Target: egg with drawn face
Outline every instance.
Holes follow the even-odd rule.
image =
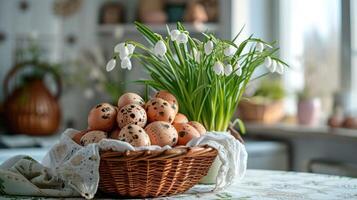
[[[87,146],[89,144],[93,143],[97,143],[103,139],[107,138],[107,133],[103,131],[99,131],[95,130],[96,131],[90,131],[84,134],[81,139],[80,142],[81,145],[83,146]]]
[[[177,114],[179,109],[178,102],[175,96],[167,91],[163,90],[161,91],[160,91],[155,94],[155,98],[160,98],[168,102],[171,106],[171,107],[175,112],[175,114]]]
[[[150,100],[149,100],[146,105],[146,110],[149,122],[159,121],[163,121],[167,122],[172,123],[175,117],[175,111],[173,110],[168,102],[162,99],[158,98],[154,98]]]
[[[200,137],[200,133],[193,127],[190,125],[186,123],[178,123],[180,124],[175,124],[173,125],[177,131],[178,135],[178,145],[186,145],[191,139]]]
[[[118,100],[118,104],[117,104],[119,109],[129,104],[137,104],[141,106],[144,106],[145,103],[143,99],[138,94],[134,93],[124,93]]]
[[[188,123],[188,124],[195,128],[200,134],[201,135],[205,134],[207,132],[204,126],[200,123],[196,121],[191,121],[189,122]]]
[[[114,106],[111,105],[107,103],[101,103],[92,108],[89,113],[88,118],[88,129],[93,130],[110,131],[113,127],[114,126],[116,121],[117,111]]]
[[[178,136],[176,130],[170,123],[162,121],[156,121],[151,123],[146,126],[145,130],[149,137],[151,142],[151,145],[157,145],[162,147],[166,145],[172,146],[172,147],[176,145]]]
[[[147,134],[143,128],[137,125],[131,124],[124,127],[123,128],[120,132],[117,138],[114,138],[125,142],[126,142],[130,144],[135,147],[146,146],[150,146],[151,144],[149,136]]]
[[[119,127],[122,128],[127,125],[132,124],[139,125],[137,126],[143,127],[146,125],[147,119],[147,115],[144,109],[140,105],[136,104],[129,104],[119,109],[117,116],[117,122]]]

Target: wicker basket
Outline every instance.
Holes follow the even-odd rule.
[[[265,124],[273,124],[278,122],[283,118],[284,114],[284,112],[283,101],[275,101],[268,103],[263,104],[259,103],[255,103],[254,101],[244,100],[242,100],[239,104],[239,114],[242,120],[249,122],[257,122]]]
[[[109,151],[101,152],[101,158],[99,171],[100,175],[99,189],[104,193],[117,196],[134,197],[152,197],[167,196],[182,193],[194,186],[202,177],[206,175],[213,161],[217,155],[217,150],[207,146],[202,147],[183,147],[162,151],[129,151],[122,153]]]

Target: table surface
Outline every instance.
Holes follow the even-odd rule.
[[[181,199],[185,200],[194,199],[238,199],[242,200],[253,199],[260,199],[264,200],[281,199],[287,200],[292,199],[297,200],[302,199],[306,200],[313,199],[335,200],[344,199],[357,199],[357,179],[353,178],[318,174],[276,171],[262,170],[248,170],[245,177],[242,181],[237,181],[228,188],[222,191],[214,193],[209,191],[214,187],[210,185],[197,185],[184,194],[170,197],[163,199]],[[13,196],[0,196],[0,199],[54,199],[52,198],[40,198]],[[81,198],[67,198],[73,200]],[[104,200],[108,198],[100,198]]]

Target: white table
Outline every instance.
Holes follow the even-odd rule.
[[[208,185],[197,185],[185,194],[169,197],[163,199],[178,199],[182,200],[201,199],[209,200],[210,199],[239,199],[243,200],[250,199],[258,199],[265,200],[282,199],[287,200],[291,199],[298,200],[321,199],[326,200],[357,199],[357,179],[352,178],[317,174],[261,170],[248,170],[245,177],[242,181],[238,181],[225,190],[215,193],[209,192],[212,186]],[[0,196],[0,199],[35,199],[32,197]],[[51,199],[49,198],[34,198],[37,199]],[[81,199],[79,198],[67,198],[70,199]],[[109,198],[100,198],[104,200]]]

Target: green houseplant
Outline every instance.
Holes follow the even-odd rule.
[[[138,59],[150,76],[150,79],[144,80],[137,80],[136,82],[142,83],[157,90],[166,90],[175,95],[180,106],[180,112],[184,114],[191,120],[197,121],[203,124],[208,131],[226,132],[246,87],[252,78],[253,72],[264,64],[270,72],[274,72],[283,73],[284,67],[288,65],[276,57],[277,48],[272,44],[265,42],[260,39],[251,36],[236,45],[236,41],[242,30],[237,35],[233,40],[222,40],[209,33],[202,33],[204,37],[203,41],[191,37],[188,32],[181,23],[177,23],[177,29],[171,30],[167,27],[168,36],[163,36],[154,32],[148,27],[140,23],[136,22],[136,28],[141,33],[148,43],[148,46],[142,44],[135,41],[130,40],[120,43],[115,46],[113,56],[106,66],[107,71],[111,71],[120,61],[121,68],[131,70],[132,66],[131,59]],[[216,161],[211,168],[206,183],[214,183],[219,165]],[[255,78],[268,74],[265,73]]]

